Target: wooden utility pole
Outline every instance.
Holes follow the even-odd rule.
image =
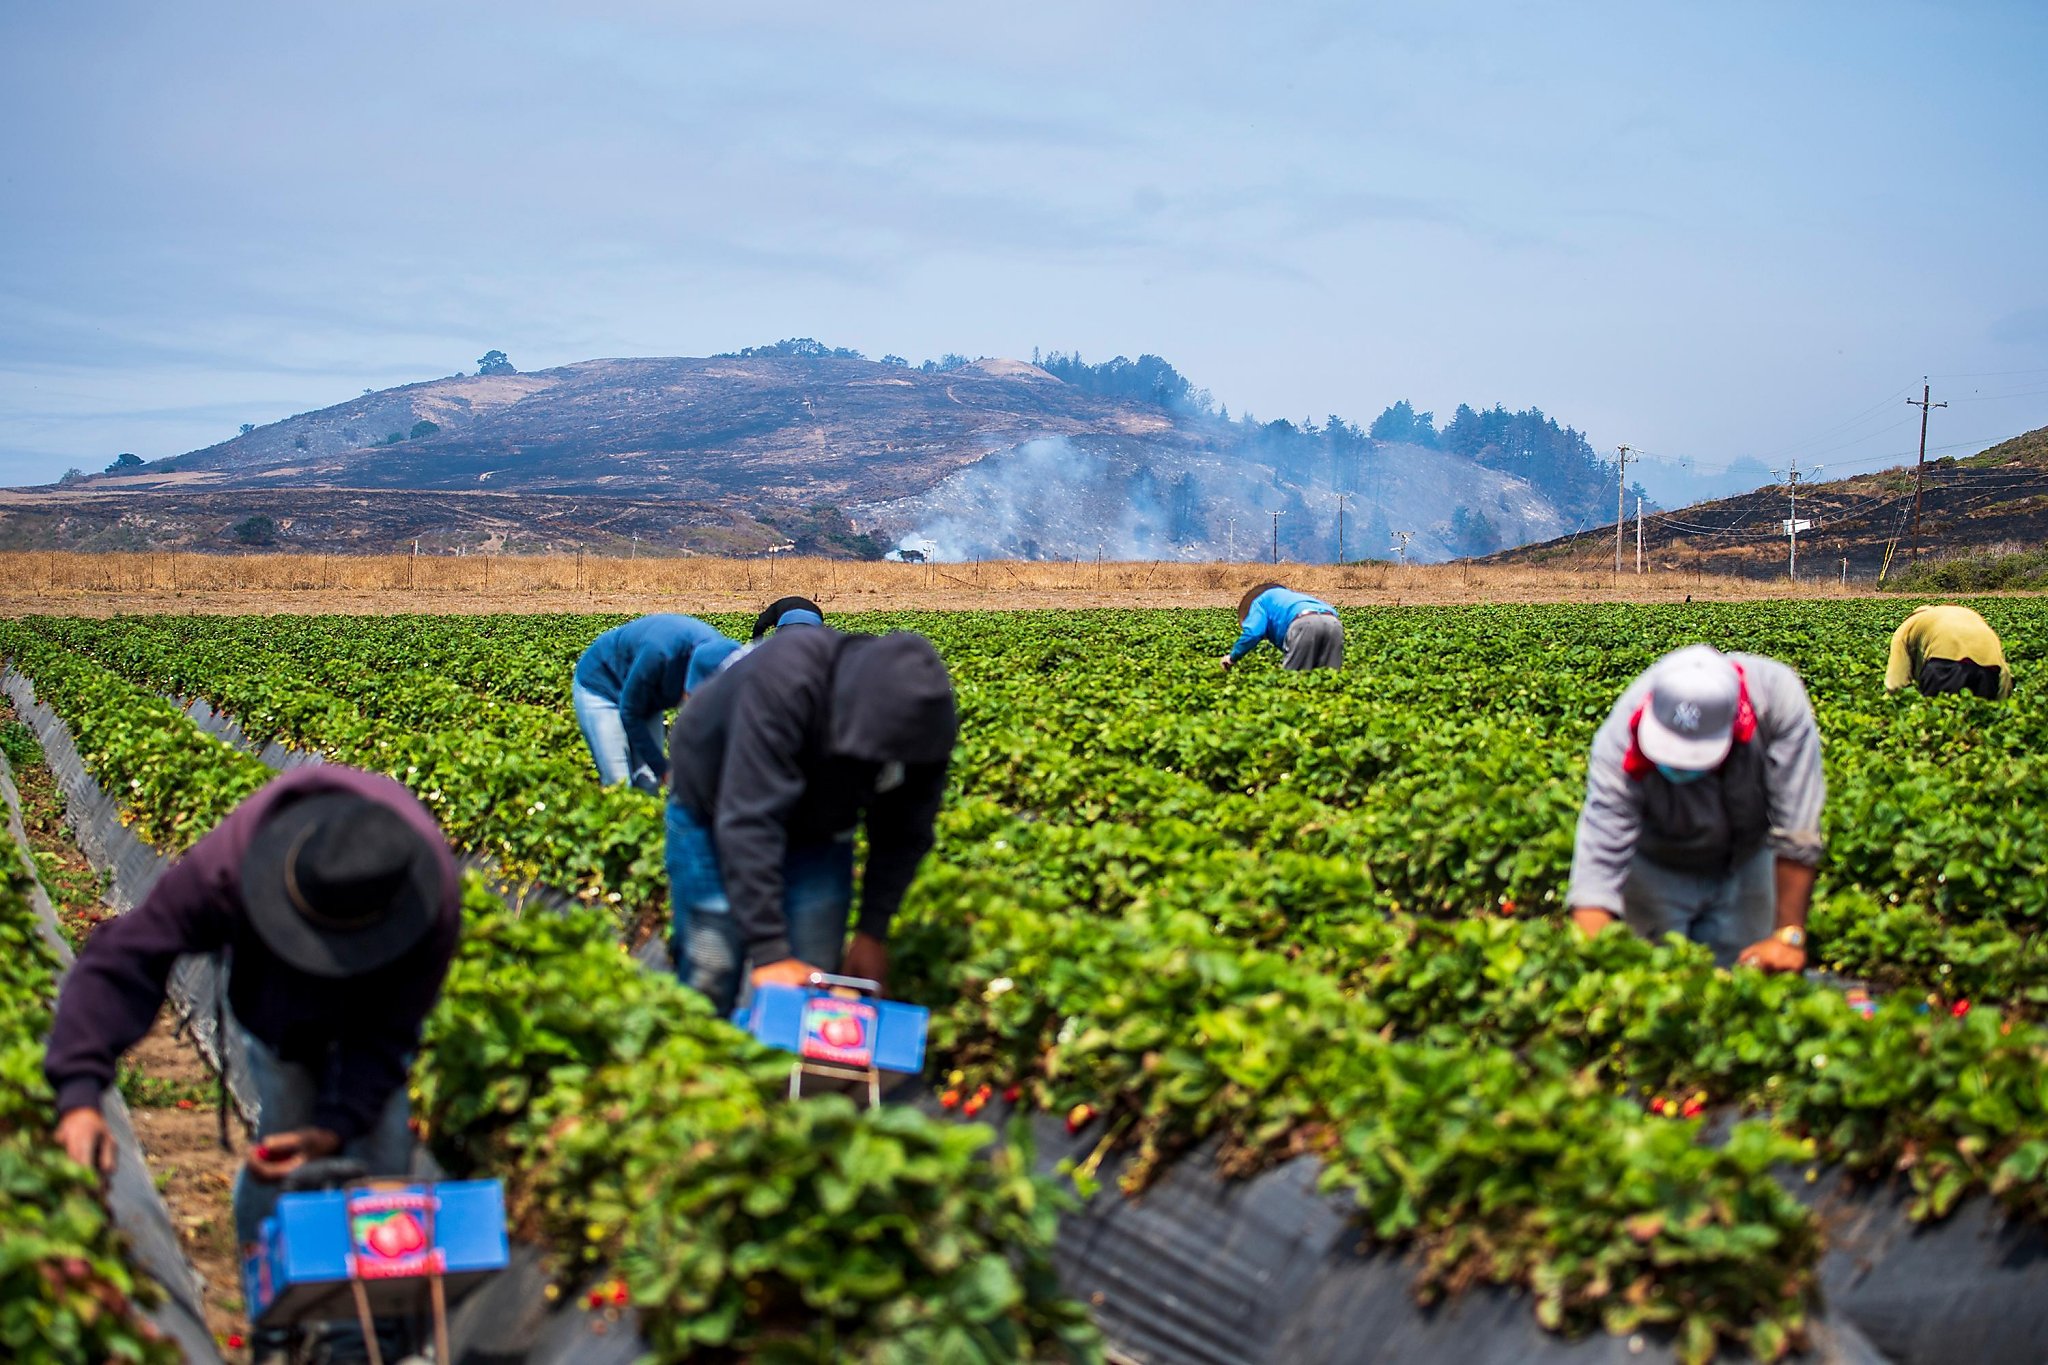
[[[1923,399],[1917,400],[1905,399],[1909,405],[1921,406],[1922,418],[1910,532],[1911,558],[1917,558],[1919,543],[1919,525],[1929,413],[1932,407],[1947,407],[1946,401],[1930,404],[1931,388],[1923,375]]]
[[[1636,572],[1639,576],[1644,572],[1643,553],[1643,524],[1644,520],[1643,505],[1643,499],[1640,495],[1637,499],[1636,518]]]
[[[1618,575],[1622,569],[1623,533],[1625,521],[1625,500],[1626,496],[1625,471],[1631,447],[1622,444],[1618,449],[1619,459],[1617,469],[1617,522],[1614,572]]]
[[[1338,493],[1337,543],[1337,562],[1341,565],[1344,561],[1344,525],[1346,502],[1350,495],[1346,493]]]
[[[1277,527],[1278,519],[1283,513],[1278,510],[1271,512],[1272,522],[1272,557],[1271,562],[1276,565],[1278,561],[1277,546]]]
[[[1796,563],[1796,551],[1799,523],[1797,518],[1796,497],[1799,473],[1794,459],[1788,465],[1789,510],[1788,515],[1788,578],[1797,582]]]

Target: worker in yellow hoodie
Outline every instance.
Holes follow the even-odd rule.
[[[1921,606],[1909,615],[1892,637],[1885,683],[1887,691],[1896,691],[1911,682],[1926,696],[1965,691],[1989,700],[2010,696],[2012,682],[1999,637],[1979,613],[1957,604]]]

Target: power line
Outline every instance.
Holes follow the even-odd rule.
[[[2005,377],[2036,374],[2048,374],[2048,367],[2037,367],[2035,368],[1988,372],[1951,373],[1938,376],[1946,379]]]

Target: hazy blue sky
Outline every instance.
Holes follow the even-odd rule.
[[[1745,455],[1870,467],[1915,439],[1907,385],[1936,374],[1935,446],[1993,440],[2048,421],[2048,7],[2032,3],[1719,5],[1337,4],[400,5],[10,3],[0,24],[0,482],[40,481],[129,449],[154,459],[372,388],[469,369],[492,346],[528,369],[598,356],[706,353],[793,335],[900,355],[1159,352],[1239,412],[1367,418],[1399,396],[1446,414],[1457,402],[1536,404],[1595,439],[1720,465]]]

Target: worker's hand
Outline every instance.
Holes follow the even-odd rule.
[[[259,1181],[275,1183],[306,1162],[334,1155],[342,1146],[340,1138],[331,1130],[309,1127],[266,1136],[248,1151],[247,1164],[250,1174]]]
[[[1227,673],[1232,667],[1235,661],[1230,655],[1226,654],[1220,658],[1220,663],[1223,670]]]
[[[773,985],[803,987],[810,984],[811,977],[820,970],[795,956],[756,967],[750,976],[755,986]]]
[[[889,963],[887,946],[882,940],[866,933],[856,932],[844,958],[843,970],[845,975],[873,980],[878,987],[885,990]]]
[[[1738,964],[1758,967],[1768,972],[1798,972],[1804,970],[1807,960],[1805,948],[1793,946],[1774,936],[1760,941],[1744,950],[1738,958]]]
[[[1581,932],[1591,938],[1611,926],[1619,922],[1618,917],[1604,908],[1583,906],[1571,908],[1570,914],[1573,922]]]
[[[80,1106],[67,1111],[62,1115],[55,1131],[55,1139],[72,1160],[96,1172],[104,1178],[113,1175],[116,1157],[116,1146],[98,1107]]]

